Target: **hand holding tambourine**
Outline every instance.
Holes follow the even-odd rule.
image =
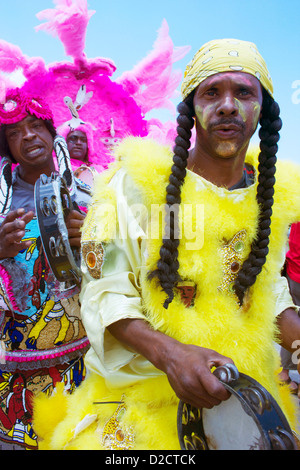
[[[209,409],[204,408],[198,409],[180,401],[178,408],[177,427],[181,450],[296,450],[296,445],[293,433],[283,413],[277,403],[264,387],[247,375],[240,374],[235,366],[230,363],[215,369],[214,373],[231,394],[230,398],[219,405]]]

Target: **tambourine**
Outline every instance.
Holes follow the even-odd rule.
[[[74,176],[79,179],[84,183],[88,185],[91,189],[93,187],[95,175],[97,174],[96,170],[92,167],[85,165],[81,165],[81,166],[77,168],[74,172]]]
[[[178,406],[177,427],[181,450],[297,450],[293,433],[281,409],[269,392],[256,381],[249,376],[239,373],[236,367],[230,363],[215,369],[214,374],[231,394],[229,399],[210,409],[203,408],[199,409],[181,401]]]
[[[65,180],[59,174],[53,173],[49,178],[43,173],[35,184],[35,205],[42,243],[47,260],[57,280],[74,284],[78,284],[81,282],[80,259],[80,251],[75,248],[70,246],[66,224],[66,218],[70,211],[77,208],[72,201]]]

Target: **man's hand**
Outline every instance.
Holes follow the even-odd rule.
[[[3,221],[0,226],[0,259],[6,259],[4,258],[14,257],[22,250],[27,249],[31,245],[32,241],[21,241],[25,234],[25,228],[28,223],[33,219],[34,215],[32,211],[25,213],[25,209],[21,208],[16,210],[9,212]]]
[[[212,374],[212,368],[221,366],[229,363],[233,364],[232,360],[220,354],[213,350],[186,344],[178,343],[174,348],[172,355],[166,364],[165,369],[169,382],[179,399],[198,408],[211,408],[216,405],[229,398],[230,394],[220,382],[219,379]]]
[[[83,224],[86,215],[73,209],[69,214],[66,220],[66,224],[68,231],[70,247],[71,246],[80,248],[81,244],[81,230],[80,230]]]
[[[231,359],[220,354],[213,350],[182,343],[158,331],[153,330],[145,321],[138,319],[124,319],[113,324],[108,327],[110,333],[123,343],[144,356],[157,368],[166,373],[170,384],[179,399],[198,408],[211,408],[216,405],[229,398],[230,394],[215,375],[210,370],[214,367],[218,367],[229,363],[234,364]]]

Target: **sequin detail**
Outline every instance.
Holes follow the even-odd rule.
[[[102,443],[105,448],[109,450],[129,450],[133,448],[134,444],[134,435],[131,428],[121,427],[119,421],[122,416],[126,411],[126,407],[124,403],[120,403],[120,404],[115,412],[112,416],[107,422],[104,427],[102,435]]]
[[[82,254],[83,260],[91,276],[96,279],[100,279],[102,274],[102,268],[104,260],[104,251],[102,243],[93,241],[89,241],[87,242],[82,242]]]
[[[228,291],[233,294],[234,294],[233,288],[235,279],[242,265],[243,260],[244,256],[245,244],[247,234],[246,230],[242,230],[235,235],[230,241],[221,248],[222,258],[223,272],[224,274],[221,285],[217,288],[221,291]]]

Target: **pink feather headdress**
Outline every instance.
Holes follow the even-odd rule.
[[[0,124],[13,124],[22,120],[29,115],[33,115],[39,119],[48,120],[53,120],[53,115],[47,103],[40,97],[31,94],[25,93],[16,87],[15,89],[7,91],[5,103],[0,103]]]
[[[173,65],[189,51],[189,47],[175,48],[169,34],[169,29],[166,21],[163,22],[152,50],[132,71],[125,72],[119,79],[112,81],[111,76],[117,70],[114,62],[110,59],[100,57],[89,59],[84,52],[86,31],[90,19],[96,12],[88,10],[87,0],[54,0],[55,8],[42,11],[37,14],[38,20],[46,20],[35,29],[45,31],[59,38],[63,43],[66,55],[71,56],[72,61],[57,62],[46,66],[42,58],[30,58],[22,54],[20,48],[0,40],[0,71],[8,73],[21,69],[26,80],[22,88],[24,91],[42,96],[50,103],[54,118],[54,124],[61,134],[66,135],[72,126],[66,124],[70,121],[70,106],[75,103],[79,89],[84,86],[87,93],[92,95],[89,101],[78,110],[79,120],[77,124],[88,133],[89,161],[99,169],[104,168],[114,159],[111,147],[127,136],[153,136],[164,143],[172,145],[176,124],[163,123],[157,119],[146,119],[146,113],[154,109],[167,108],[175,113],[175,107],[171,101],[181,80],[181,71],[173,71]],[[65,99],[67,94],[71,104],[66,106]]]

